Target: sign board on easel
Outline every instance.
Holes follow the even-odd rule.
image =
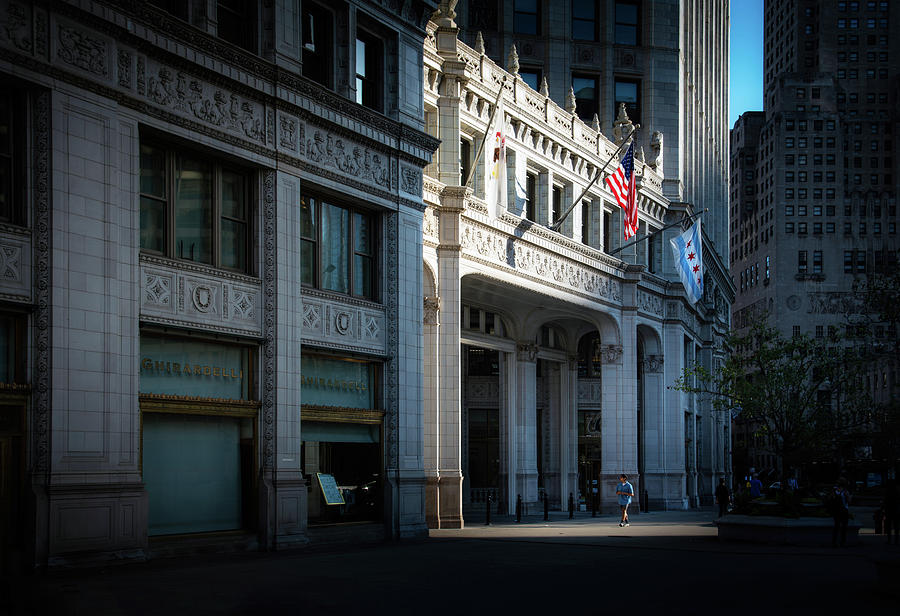
[[[343,496],[337,485],[334,477],[330,474],[316,473],[322,492],[324,498],[327,505],[344,505],[345,503]]]

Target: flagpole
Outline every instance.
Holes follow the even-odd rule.
[[[577,198],[575,198],[569,208],[560,216],[559,220],[554,222],[549,228],[556,232],[558,229],[575,207],[606,169],[611,161],[616,157],[631,137],[635,132],[637,127],[632,127],[631,132],[624,138],[622,142],[600,170]],[[634,169],[632,173],[637,172]]]
[[[695,214],[685,217],[678,221],[665,226],[649,234],[646,234],[635,240],[615,249],[608,253],[611,256],[624,249],[647,239],[663,231],[686,222],[694,219],[709,211],[707,207],[705,209]]]
[[[492,110],[484,136],[480,144],[473,161],[472,167],[466,180],[464,187],[468,187],[474,175],[487,139],[490,134],[495,114],[496,114],[500,100],[503,94],[503,88],[507,78],[504,76],[501,82],[499,91]]]

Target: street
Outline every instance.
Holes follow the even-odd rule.
[[[278,614],[346,611],[393,614],[498,613],[606,613],[620,611],[696,614],[723,611],[729,614],[858,612],[861,607],[897,614],[898,600],[878,590],[872,558],[900,552],[900,547],[884,545],[884,538],[863,529],[860,546],[847,549],[782,547],[719,543],[710,512],[655,512],[634,516],[632,526],[620,529],[611,515],[594,518],[581,513],[573,522],[556,512],[549,523],[536,516],[517,526],[505,518],[489,528],[474,523],[462,531],[433,531],[428,541],[283,553],[260,553],[166,559],[89,570],[55,571],[42,578],[24,580],[17,591],[30,596],[30,602],[20,596],[6,613],[75,615]]]

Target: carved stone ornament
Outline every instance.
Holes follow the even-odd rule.
[[[265,144],[266,138],[262,109],[256,104],[243,99],[233,93],[208,85],[181,72],[161,65],[151,75],[147,82],[147,97],[154,103],[218,128],[237,133],[251,140]],[[139,93],[141,89],[142,74],[139,62]]]
[[[0,279],[6,281],[17,282],[21,281],[22,275],[21,263],[22,251],[21,246],[9,244],[0,244]]]
[[[421,186],[421,171],[410,167],[402,166],[400,169],[400,173],[401,189],[405,192],[419,196],[420,196],[422,191]]]
[[[633,124],[629,118],[626,110],[625,103],[620,103],[617,117],[614,123],[614,137],[616,145],[622,145],[626,140],[630,141],[633,136],[631,131],[639,128]]]
[[[643,366],[646,373],[658,373],[662,372],[664,360],[663,355],[648,355],[643,360]]]
[[[319,165],[335,169],[346,175],[371,182],[385,189],[391,189],[390,172],[390,161],[386,155],[372,151],[360,145],[347,142],[342,138],[331,134],[321,129],[315,129],[312,134],[301,145],[301,155],[306,157],[310,161]],[[305,132],[301,124],[300,136],[302,140]]]
[[[441,303],[440,297],[425,297],[423,304],[423,321],[425,325],[438,325],[438,319]]]
[[[31,30],[31,9],[16,2],[8,2],[5,18],[5,22],[0,22],[0,30],[13,45],[20,50],[30,53],[32,49]]]
[[[460,245],[465,250],[475,253],[486,260],[500,263],[517,271],[531,274],[548,281],[560,284],[593,296],[598,296],[616,302],[621,301],[622,295],[621,283],[596,270],[590,269],[579,263],[515,238],[472,224],[466,224],[461,232]]]
[[[532,343],[517,343],[516,349],[517,351],[517,360],[523,362],[532,362],[536,361],[538,349],[537,345]]]
[[[262,460],[264,469],[273,469],[275,464],[276,373],[277,362],[276,301],[277,284],[275,266],[277,262],[276,253],[276,196],[275,192],[276,176],[275,171],[265,171],[263,175],[263,304],[263,327],[262,374]]]
[[[78,30],[59,24],[58,29],[58,43],[57,56],[64,62],[103,77],[108,76],[107,42],[96,39]]]
[[[34,196],[33,200],[34,248],[33,284],[35,291],[35,300],[33,336],[34,346],[33,409],[32,429],[34,448],[34,471],[49,472],[51,386],[50,379],[52,365],[51,342],[50,294],[52,279],[52,270],[50,261],[51,243],[50,194],[50,91],[43,91],[34,98],[33,163]]]
[[[603,345],[601,349],[602,357],[602,364],[617,364],[621,363],[623,348],[621,345]]]
[[[131,76],[132,57],[131,54],[123,50],[119,50],[117,55],[118,59],[117,65],[118,67],[118,81],[119,85],[130,90],[132,81]]]
[[[282,115],[279,122],[280,128],[280,137],[279,142],[280,146],[290,150],[295,151],[297,147],[297,121],[290,117]]]
[[[519,65],[519,59],[515,44],[512,44],[507,59],[507,71],[512,74],[515,75],[519,73],[520,66]]]

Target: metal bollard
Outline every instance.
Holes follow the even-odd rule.
[[[485,525],[490,527],[491,523],[491,514],[492,496],[489,492],[486,499],[486,518]]]
[[[520,494],[517,496],[516,507],[516,523],[520,523],[522,515],[522,498]]]
[[[544,521],[549,521],[549,499],[547,494],[545,492],[544,497]]]
[[[569,495],[568,503],[568,507],[569,519],[574,519],[574,500],[573,495],[571,492]]]
[[[597,492],[593,492],[592,495],[592,517],[596,517],[597,511],[597,504],[598,496]]]

